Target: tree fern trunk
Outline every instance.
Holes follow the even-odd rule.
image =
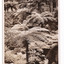
[[[27,64],[28,64],[28,58],[29,60],[28,53],[28,47],[29,49],[28,45],[28,41],[26,44],[26,58]]]

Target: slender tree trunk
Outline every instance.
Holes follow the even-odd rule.
[[[50,11],[51,12],[53,12],[53,0],[50,0],[50,5],[49,3]]]
[[[28,41],[26,44],[26,58],[27,64],[28,64],[28,57],[29,59],[28,54]]]

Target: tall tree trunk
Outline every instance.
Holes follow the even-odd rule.
[[[50,0],[50,12],[53,12],[53,0]]]

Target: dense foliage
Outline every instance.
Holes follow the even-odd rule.
[[[12,64],[26,64],[28,62],[29,64],[34,64],[35,63],[35,64],[47,64],[45,62],[47,62],[46,56],[48,52],[52,48],[58,43],[58,11],[57,10],[55,10],[56,11],[50,12],[49,10],[48,11],[47,10],[46,11],[44,10],[45,8],[48,9],[44,6],[43,7],[45,7],[45,8],[43,8],[43,11],[42,12],[40,7],[41,5],[40,5],[41,3],[40,3],[41,1],[40,0],[34,0],[34,2],[31,4],[28,3],[26,4],[26,3],[25,4],[20,3],[20,5],[19,5],[19,3],[16,5],[17,7],[16,8],[19,8],[17,10],[12,10],[10,9],[8,11],[5,10],[4,12],[4,28],[5,28],[5,34],[4,35],[6,36],[4,38],[5,39],[4,45],[5,44],[5,51],[4,52],[5,52],[5,55],[4,56],[5,56],[5,63],[12,63]],[[20,6],[20,5],[23,5],[23,6]],[[52,62],[55,62],[52,60]],[[37,4],[35,4],[36,2]],[[18,7],[17,5],[19,5]],[[25,5],[27,5],[26,7]],[[36,7],[34,7],[36,5]],[[44,2],[41,2],[44,3]],[[37,5],[38,4],[38,6]],[[12,8],[12,9],[14,9]],[[52,56],[51,57],[52,58]],[[20,0],[19,0],[20,1]],[[38,2],[37,2],[38,1]],[[7,3],[8,4],[8,3]],[[11,4],[11,3],[10,3]],[[33,4],[34,3],[34,4]],[[19,7],[20,6],[20,7]],[[9,11],[10,10],[10,11]],[[56,58],[55,58],[56,59]]]

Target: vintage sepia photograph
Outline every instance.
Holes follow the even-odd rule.
[[[58,0],[4,0],[4,64],[59,64],[58,59]]]

